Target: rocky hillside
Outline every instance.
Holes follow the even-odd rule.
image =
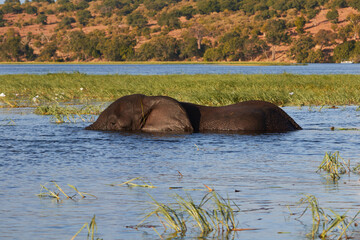
[[[148,61],[152,60],[165,61],[265,61],[292,62],[338,62],[346,60],[360,61],[360,0],[279,0],[275,1],[255,0],[102,0],[37,0],[21,4],[18,0],[7,0],[0,7],[0,61]]]

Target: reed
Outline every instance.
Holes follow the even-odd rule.
[[[76,194],[71,195],[66,193],[65,192],[55,181],[50,181],[50,182],[43,184],[45,185],[39,185],[41,186],[40,193],[36,195],[41,198],[50,198],[54,199],[58,202],[60,202],[64,200],[60,197],[60,193],[66,197],[66,199],[70,199],[74,201],[76,201],[76,196],[77,194],[81,196],[81,198],[85,198],[86,196],[90,196],[96,199],[97,198],[96,196],[86,192],[80,192],[75,186],[68,184],[69,187],[75,190]],[[52,189],[45,186],[49,184],[52,184],[54,189]]]
[[[112,101],[124,95],[139,93],[150,95],[166,95],[181,101],[191,102],[199,104],[218,106],[249,100],[263,100],[272,102],[278,105],[290,105],[294,106],[311,105],[346,105],[353,104],[360,105],[360,75],[306,75],[282,74],[268,75],[264,74],[252,75],[233,74],[211,75],[152,75],[148,76],[138,75],[89,75],[77,73],[69,74],[60,73],[56,74],[36,75],[0,75],[0,91],[6,96],[0,98],[2,106],[11,107],[7,102],[14,106],[34,106],[33,98],[39,104],[70,101],[85,102],[89,100],[102,101]]]
[[[338,151],[334,152],[336,153],[326,152],[324,157],[316,172],[323,171],[321,170],[325,171],[330,174],[330,177],[335,181],[339,179],[341,174],[349,173],[350,171],[350,160],[347,164],[342,157],[341,159]]]
[[[89,121],[89,122],[94,120],[94,116],[88,117],[83,115],[97,115],[101,113],[102,109],[102,107],[97,105],[87,105],[79,107],[63,106],[61,106],[58,104],[55,105],[46,105],[40,106],[35,109],[35,113],[41,115],[52,115],[51,120],[56,123],[63,123],[67,122],[71,123],[75,123],[79,120],[83,121],[84,122]]]
[[[346,216],[347,212],[340,214],[335,211],[331,209],[324,209],[320,207],[317,198],[313,195],[306,195],[299,200],[298,206],[305,205],[305,208],[301,214],[299,218],[300,218],[310,209],[312,216],[313,223],[312,224],[312,230],[310,234],[311,238],[314,239],[318,236],[321,239],[329,239],[331,236],[331,239],[341,239],[345,235],[345,239],[349,239],[347,235],[348,235],[348,231],[352,224],[357,225],[356,222],[357,218],[360,213],[359,211],[352,217]],[[331,213],[331,214],[327,213],[326,210]],[[337,229],[337,231],[334,230]]]
[[[229,199],[223,199],[217,192],[213,191],[206,194],[197,205],[188,193],[185,199],[179,195],[175,195],[174,199],[177,203],[169,204],[164,204],[157,201],[151,196],[150,197],[153,201],[152,203],[155,207],[155,209],[146,215],[146,217],[138,224],[140,225],[151,216],[157,216],[160,221],[163,225],[165,229],[169,228],[183,236],[188,229],[188,226],[191,224],[198,228],[202,234],[207,235],[208,233],[216,230],[218,233],[249,230],[256,230],[254,229],[238,229],[236,220],[235,219],[235,211],[233,208]]]
[[[95,218],[96,216],[94,215],[90,222],[91,223],[85,223],[79,230],[71,239],[72,240],[74,240],[82,230],[86,227],[87,227],[88,232],[87,239],[94,240],[103,240],[99,238],[95,238],[95,235],[97,231],[97,226]]]
[[[117,183],[112,183],[108,185],[113,186],[122,186],[135,187],[152,188],[157,188],[150,182],[145,182],[147,181],[143,180],[143,177],[137,177],[132,179],[119,184]],[[137,180],[139,180],[143,183],[142,184],[132,183]]]

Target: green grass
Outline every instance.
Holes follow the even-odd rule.
[[[149,76],[133,75],[89,75],[77,73],[71,74],[61,73],[57,74],[37,75],[0,75],[0,93],[4,93],[7,97],[0,97],[0,106],[6,107],[35,106],[57,102],[69,102],[86,103],[90,101],[112,101],[122,96],[137,93],[148,95],[167,95],[180,101],[184,101],[207,105],[218,106],[248,100],[263,100],[272,102],[278,105],[290,105],[294,106],[311,105],[360,105],[360,75],[296,75],[288,74],[266,75],[247,75],[235,74],[213,75],[153,75]]]
[[[322,162],[319,166],[317,172],[322,171],[329,173],[330,177],[335,181],[339,179],[341,174],[349,173],[350,171],[350,162],[346,163],[342,157],[340,156],[338,151],[334,152],[336,153],[326,152]]]
[[[52,120],[56,123],[63,123],[67,122],[74,123],[80,120],[85,122],[88,121],[90,122],[94,120],[92,116],[90,118],[83,115],[97,115],[100,114],[102,110],[103,110],[101,106],[95,105],[87,105],[79,107],[65,106],[61,106],[58,104],[54,104],[56,105],[46,105],[40,106],[35,109],[35,113],[41,115],[52,115]]]
[[[40,198],[48,198],[56,200],[58,203],[63,201],[64,200],[61,196],[65,196],[65,199],[70,199],[74,201],[76,200],[76,195],[80,195],[82,199],[88,197],[86,196],[90,196],[96,199],[97,197],[91,194],[84,192],[80,192],[75,186],[68,184],[69,187],[73,189],[76,193],[75,194],[71,194],[65,193],[65,192],[55,181],[51,181],[43,185],[41,185],[41,189],[39,194],[36,195]],[[48,187],[45,186],[48,185],[52,185],[52,188]]]
[[[229,199],[225,199],[216,192],[213,191],[206,194],[199,203],[194,202],[194,201],[189,194],[184,198],[177,194],[175,195],[174,199],[177,203],[168,204],[160,203],[151,196],[150,197],[154,201],[150,204],[154,205],[155,209],[146,215],[146,217],[138,224],[141,225],[146,220],[155,215],[163,225],[165,230],[169,228],[175,232],[184,235],[191,226],[198,228],[201,233],[205,235],[213,231],[220,233],[228,233],[234,231],[256,230],[255,229],[245,228],[241,229],[237,228],[238,224],[235,219],[235,214],[240,210],[234,210],[234,203],[231,203]]]
[[[315,239],[317,236],[321,239],[349,239],[348,233],[351,226],[357,226],[357,218],[360,213],[359,211],[352,217],[348,217],[347,212],[340,214],[335,211],[334,210],[320,207],[318,199],[313,195],[303,195],[305,196],[299,200],[298,206],[305,206],[305,208],[298,218],[301,218],[308,210],[311,211],[313,223],[312,224],[312,230],[308,235],[311,239]]]
[[[87,239],[94,240],[103,240],[99,238],[95,238],[95,235],[97,231],[97,224],[95,218],[96,216],[94,215],[90,222],[91,223],[85,223],[79,230],[71,239],[72,240],[74,240],[81,231],[86,227],[87,227],[88,232]]]

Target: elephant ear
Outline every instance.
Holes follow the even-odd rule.
[[[178,101],[169,97],[161,96],[155,97],[144,97],[143,102],[144,106],[144,110],[141,130],[148,132],[192,132],[193,128],[190,121],[186,111],[180,104]]]

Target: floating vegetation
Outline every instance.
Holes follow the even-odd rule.
[[[95,219],[95,214],[90,222],[91,223],[85,223],[80,229],[71,239],[72,240],[74,240],[81,231],[86,227],[87,227],[88,232],[87,239],[94,240],[102,240],[99,238],[95,238],[95,235],[97,231],[97,225]]]
[[[316,172],[322,171],[322,170],[327,172],[329,173],[331,178],[335,181],[339,179],[341,174],[346,174],[344,173],[350,172],[350,160],[347,164],[342,157],[341,159],[338,151],[334,152],[336,153],[326,152],[324,158],[322,162],[319,166],[317,171]]]
[[[359,210],[352,218],[346,215],[346,213],[340,214],[331,209],[324,209],[320,207],[317,198],[313,195],[305,195],[305,197],[301,198],[298,204],[299,207],[304,205],[306,206],[304,210],[301,214],[299,218],[300,218],[309,210],[311,211],[313,223],[312,224],[312,230],[310,234],[313,239],[317,236],[322,239],[327,239],[331,237],[331,239],[340,239],[344,236],[345,239],[349,239],[347,231],[351,225],[357,226],[356,220],[358,215],[360,214]],[[324,210],[328,210],[331,214],[328,213]]]
[[[229,199],[224,199],[217,192],[213,191],[206,194],[197,205],[188,193],[186,199],[177,194],[175,195],[174,199],[177,203],[169,204],[164,204],[159,202],[150,196],[153,201],[150,203],[156,206],[154,210],[146,215],[146,217],[137,225],[139,226],[146,220],[152,216],[156,216],[163,226],[166,232],[167,227],[178,233],[184,235],[190,225],[197,227],[203,234],[206,234],[213,231],[224,232],[228,233],[234,231],[257,230],[253,228],[237,228],[238,224],[235,219],[235,213],[240,210],[235,203],[233,203],[238,209],[235,211]]]
[[[331,130],[334,131],[338,130],[341,131],[360,131],[360,129],[358,128],[339,128],[331,127]]]
[[[57,200],[57,202],[61,202],[63,200],[60,196],[60,193],[65,196],[66,199],[70,199],[74,201],[76,200],[76,196],[80,194],[81,198],[86,198],[86,196],[90,196],[96,198],[98,198],[96,196],[85,192],[80,192],[75,186],[68,184],[68,186],[76,191],[76,194],[70,195],[66,193],[65,192],[55,181],[50,181],[50,182],[43,185],[40,185],[41,187],[40,193],[36,195],[41,198],[51,198]],[[45,186],[49,183],[53,185],[54,188],[55,186],[55,190],[49,188]]]
[[[135,187],[152,188],[157,188],[150,182],[145,182],[147,181],[143,180],[143,177],[138,177],[134,178],[125,182],[119,184],[115,183],[109,184],[111,186],[122,186]],[[132,182],[136,181],[137,180],[138,180],[142,182],[142,184],[137,184]]]
[[[52,115],[52,120],[56,123],[63,123],[67,122],[71,123],[75,123],[79,120],[84,121],[93,121],[93,118],[88,119],[87,120],[85,116],[82,115],[99,115],[102,110],[101,106],[91,105],[87,105],[80,108],[76,107],[65,106],[53,105],[47,105],[43,106],[40,106],[35,109],[35,113],[41,115]]]
[[[7,118],[5,119],[4,119],[0,121],[0,125],[3,125],[12,126],[16,125],[14,121],[14,120]]]

